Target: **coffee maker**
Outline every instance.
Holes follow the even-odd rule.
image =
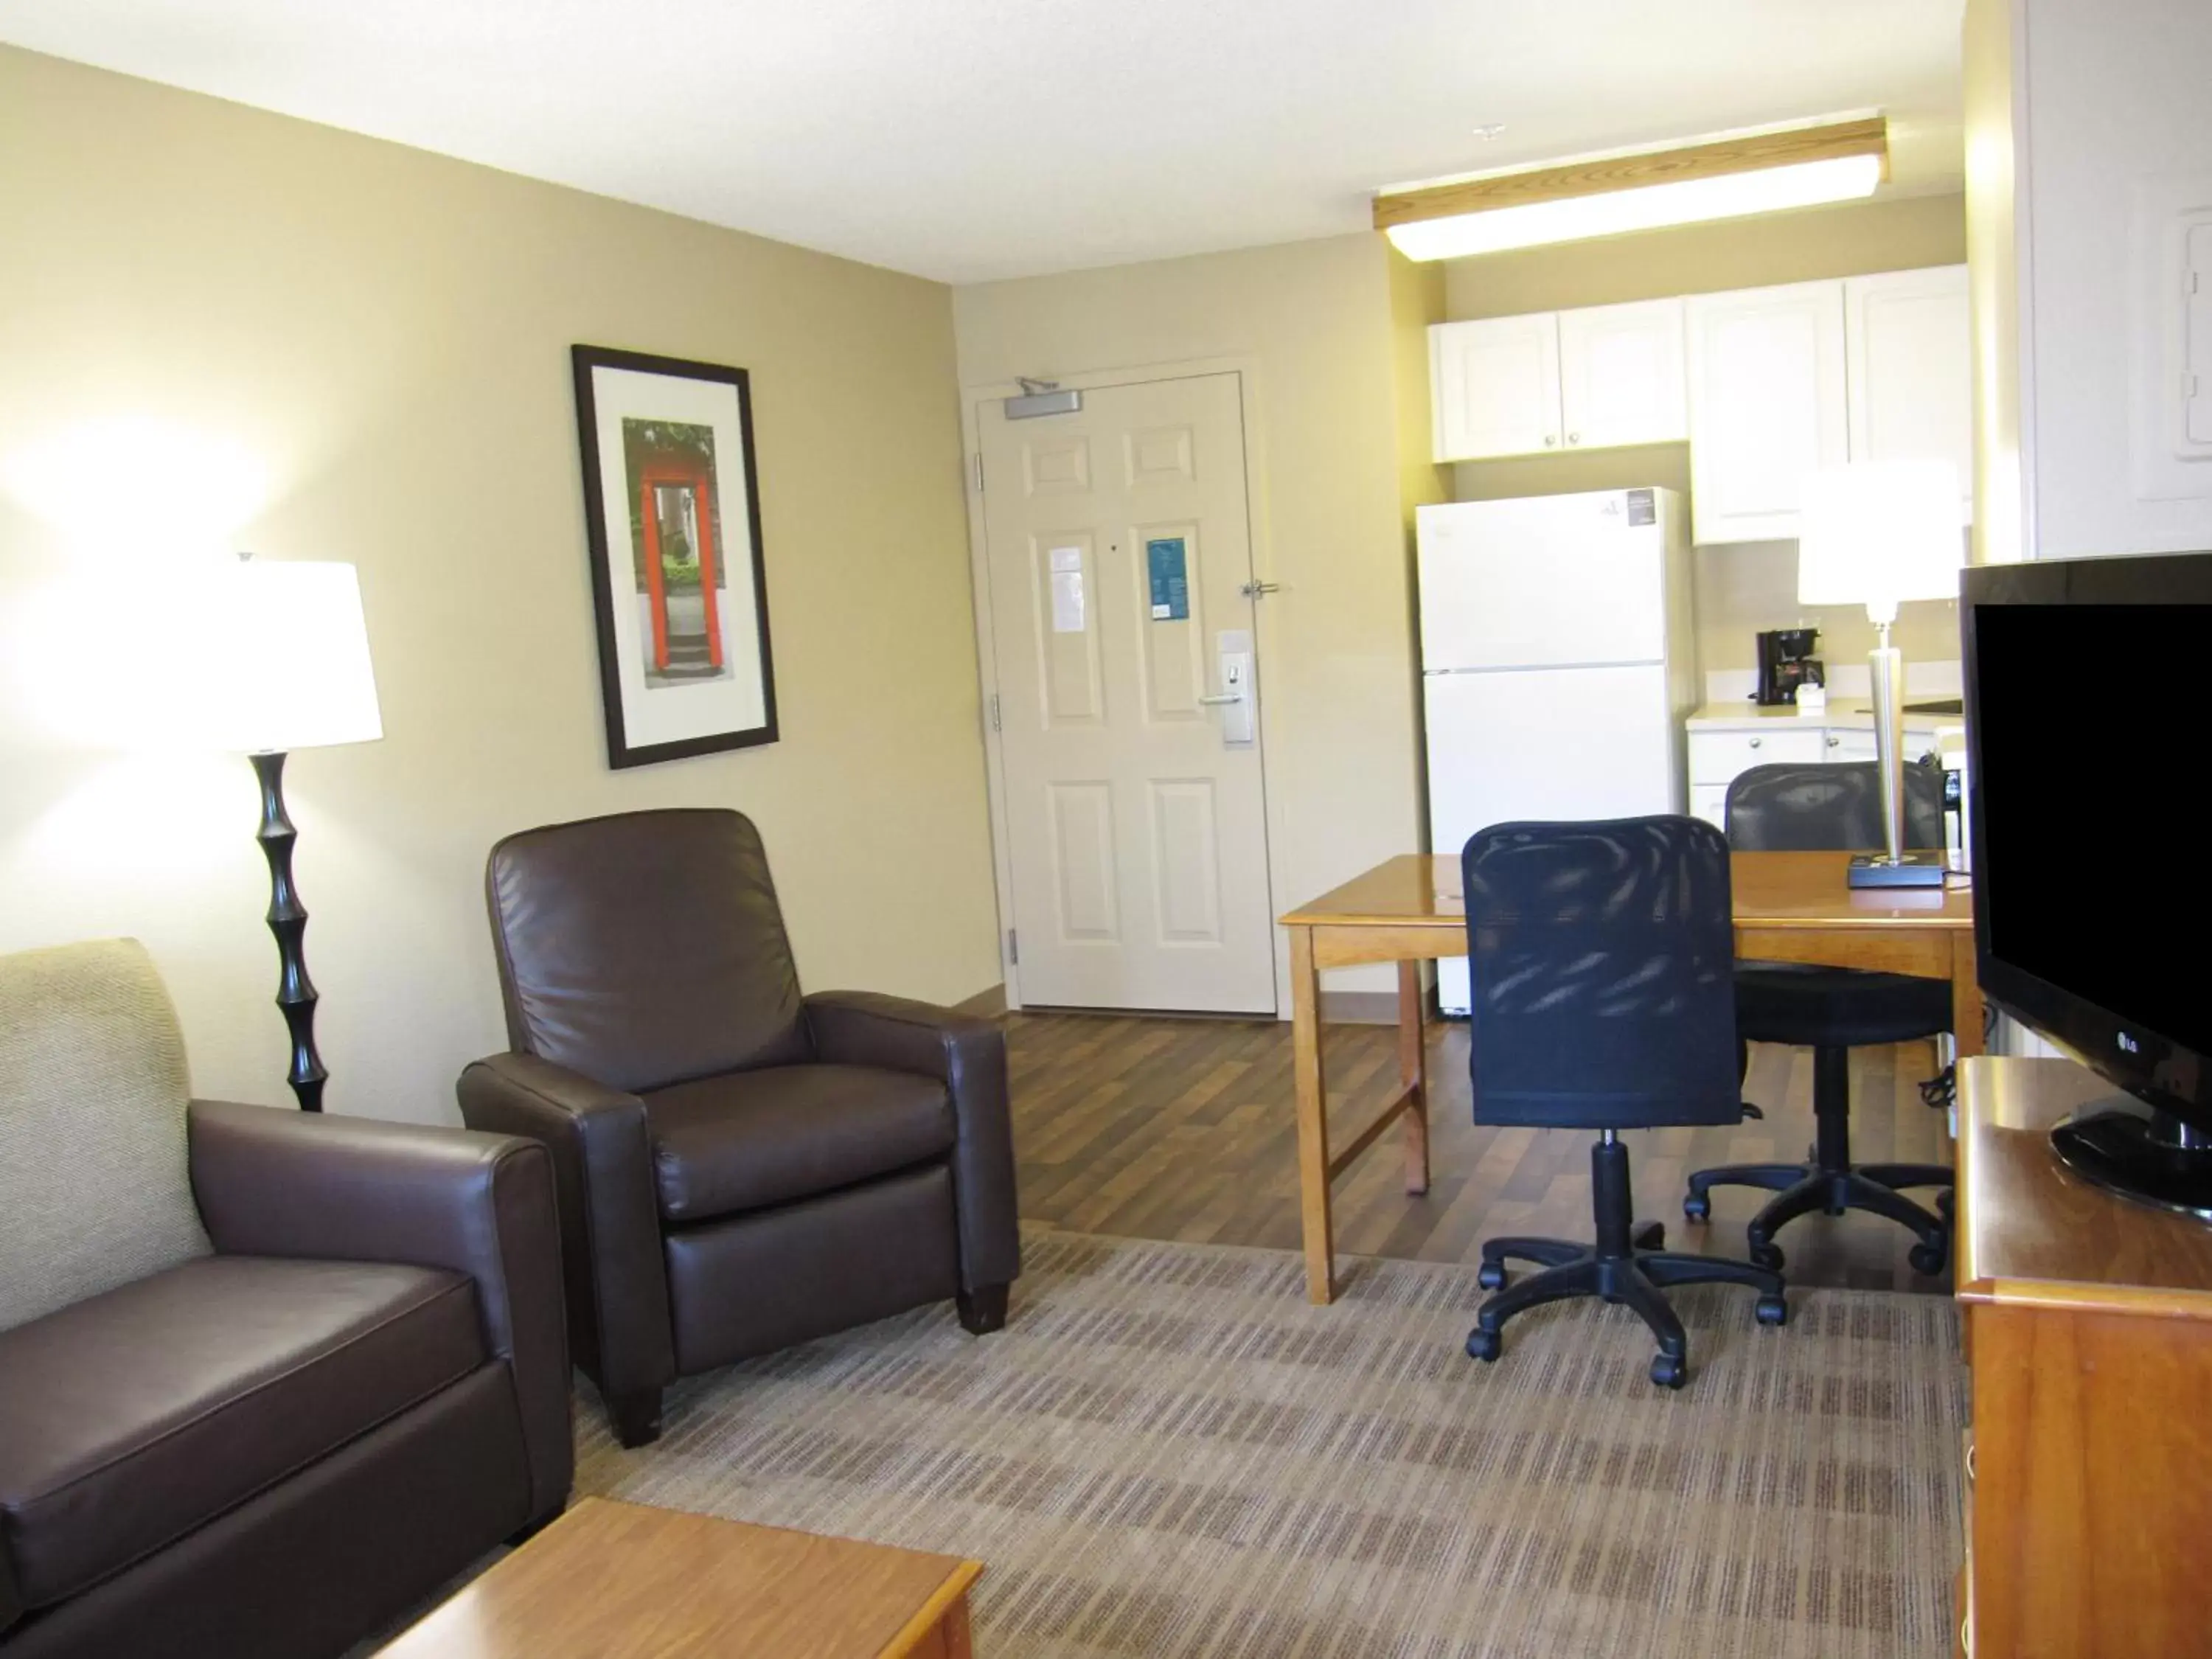
[[[1795,704],[1800,685],[1824,685],[1823,663],[1811,656],[1819,633],[1815,628],[1802,627],[1760,632],[1756,635],[1758,674],[1754,701],[1761,706]]]

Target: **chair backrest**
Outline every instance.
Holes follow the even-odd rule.
[[[640,1091],[710,1074],[811,1060],[796,970],[760,836],[750,819],[731,810],[673,809],[623,814],[536,829],[505,838],[492,849],[487,872],[488,898],[512,1046],[622,1090]]]
[[[1732,900],[1728,846],[1717,828],[1688,817],[1662,816],[1608,821],[1504,823],[1477,833],[1462,854],[1472,981],[1474,1115],[1479,1122],[1598,1128],[1733,1122],[1741,1115],[1735,1045]]]
[[[1739,775],[1729,786],[1725,808],[1728,842],[1737,851],[1879,851],[1885,844],[1879,764],[1872,761],[1832,763],[1776,763],[1753,767]],[[1944,847],[1943,774],[1939,765],[1916,762],[1902,767],[1905,787],[1905,846],[1928,850]]]
[[[189,1184],[185,1117],[190,1090],[184,1048],[173,1009],[148,953],[137,941],[118,939],[0,956],[0,1331],[210,1251]]]

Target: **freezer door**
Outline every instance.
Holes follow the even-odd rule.
[[[1476,830],[1510,820],[1607,818],[1684,811],[1675,728],[1668,702],[1665,670],[1655,665],[1431,675],[1425,679],[1431,845],[1437,854],[1456,855]],[[1469,1006],[1466,960],[1461,957],[1439,964],[1440,1001],[1447,1013],[1464,1014]]]
[[[1667,522],[1662,492],[1618,491],[1554,497],[1422,508],[1419,520],[1419,615],[1425,671],[1656,661],[1665,655],[1664,552]],[[1655,522],[1632,524],[1649,508]]]

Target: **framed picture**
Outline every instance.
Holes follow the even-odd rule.
[[[743,369],[577,344],[572,349],[609,763],[618,769],[774,742],[778,738],[748,376]]]

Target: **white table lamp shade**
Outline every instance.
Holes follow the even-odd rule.
[[[1943,461],[1883,461],[1824,470],[1808,476],[1801,489],[1798,569],[1798,601],[1806,606],[1863,605],[1876,623],[1893,622],[1902,601],[1955,598],[1964,555],[1959,482],[1955,468]]]
[[[209,639],[214,697],[210,715],[215,737],[227,747],[252,751],[275,751],[375,740],[383,733],[357,575],[350,563],[252,561],[226,569],[217,588]]]

